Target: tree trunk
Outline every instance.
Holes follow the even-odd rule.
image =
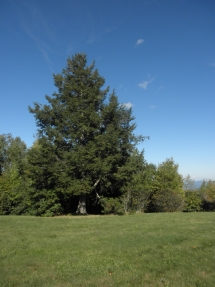
[[[87,195],[83,194],[79,196],[79,202],[76,213],[78,214],[85,215],[87,214],[86,207],[86,196]]]

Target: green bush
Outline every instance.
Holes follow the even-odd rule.
[[[197,212],[202,211],[202,200],[200,194],[195,191],[186,191],[185,196],[185,202],[183,210],[185,212]]]
[[[200,188],[200,193],[202,197],[202,206],[204,211],[215,211],[215,181],[209,180],[204,180]]]
[[[122,215],[126,212],[124,212],[124,207],[121,198],[108,198],[102,197],[101,199],[101,203],[102,209],[103,207],[102,213],[107,214],[115,214]]]
[[[32,203],[31,208],[28,212],[32,215],[39,216],[46,216],[48,217],[62,214],[62,207],[58,196],[56,192],[52,190],[42,190],[38,191],[34,190],[31,195]]]
[[[154,193],[153,194],[150,199],[150,203],[148,207],[148,211],[151,212],[172,212],[181,211],[183,208],[184,202],[183,198],[180,194],[173,191],[168,190],[164,190],[162,191],[157,191]]]
[[[21,176],[18,175],[18,171],[14,168],[11,168],[10,170],[4,173],[0,176],[0,214],[5,215],[13,214],[14,215],[19,215],[28,213],[28,209],[31,203],[29,196],[29,184],[27,181],[23,180]]]

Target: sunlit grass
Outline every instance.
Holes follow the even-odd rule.
[[[53,286],[57,287],[78,286],[97,286],[101,287],[120,286],[153,286],[175,286],[186,287],[215,286],[215,213],[161,213],[157,214],[142,214],[127,216],[104,216],[44,218],[4,216],[0,218],[0,287],[32,287]]]

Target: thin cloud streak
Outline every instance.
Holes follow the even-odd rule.
[[[154,80],[154,78],[148,81],[143,81],[143,82],[138,84],[139,87],[146,90],[149,84],[153,82]]]
[[[53,70],[53,64],[48,55],[48,51],[51,51],[51,48],[46,44],[30,30],[30,29],[23,21],[22,27],[26,34],[33,40],[36,45],[38,49],[42,54],[48,64],[50,69]]]
[[[47,43],[47,40],[43,42],[42,38],[51,40],[54,43],[56,43],[56,40],[52,30],[50,28],[42,14],[39,9],[35,4],[33,1],[23,1],[22,6],[23,4],[23,9],[27,10],[28,12],[29,17],[24,16],[24,12],[20,10],[19,16],[19,20],[22,28],[23,30],[27,35],[35,44],[37,48],[42,54],[49,67],[52,72],[53,70],[53,64],[49,56],[49,53],[53,53],[53,51]],[[30,16],[31,20],[30,22],[29,18]],[[43,35],[41,38],[41,34]]]

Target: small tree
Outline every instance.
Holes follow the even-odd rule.
[[[192,180],[189,174],[183,179],[184,184],[185,196],[183,211],[186,212],[197,212],[202,210],[202,200],[198,190],[197,192],[195,187],[194,180]]]
[[[13,138],[11,134],[4,134],[0,136],[0,214],[21,214],[27,212],[29,204],[29,199],[27,190],[28,188],[28,183],[26,171],[26,160],[27,148],[25,144],[19,137]]]
[[[150,198],[150,202],[149,211],[156,211],[160,212],[163,211],[165,212],[170,211],[170,212],[182,210],[184,201],[183,178],[178,171],[178,165],[174,162],[173,158],[171,158],[160,164],[159,164],[155,175],[154,186],[154,192]]]
[[[187,191],[195,190],[195,187],[194,180],[192,180],[189,174],[183,179],[184,185],[184,190]]]
[[[200,188],[200,193],[202,197],[203,205],[203,209],[207,211],[215,211],[215,181],[209,180],[204,180]]]
[[[123,200],[125,212],[135,211],[136,212],[144,212],[147,208],[150,196],[153,191],[153,186],[154,176],[156,171],[156,167],[152,164],[148,164],[144,159],[143,152],[140,153],[136,150],[132,155],[129,162],[130,168],[129,170],[130,174],[130,180],[125,183],[124,189],[124,193],[122,198]]]
[[[1,135],[0,136],[0,175],[1,175],[5,172],[10,170],[12,168],[16,168],[19,175],[23,174],[24,172],[24,167],[26,163],[26,158],[27,148],[25,143],[18,137],[13,138],[11,134],[3,134]]]

